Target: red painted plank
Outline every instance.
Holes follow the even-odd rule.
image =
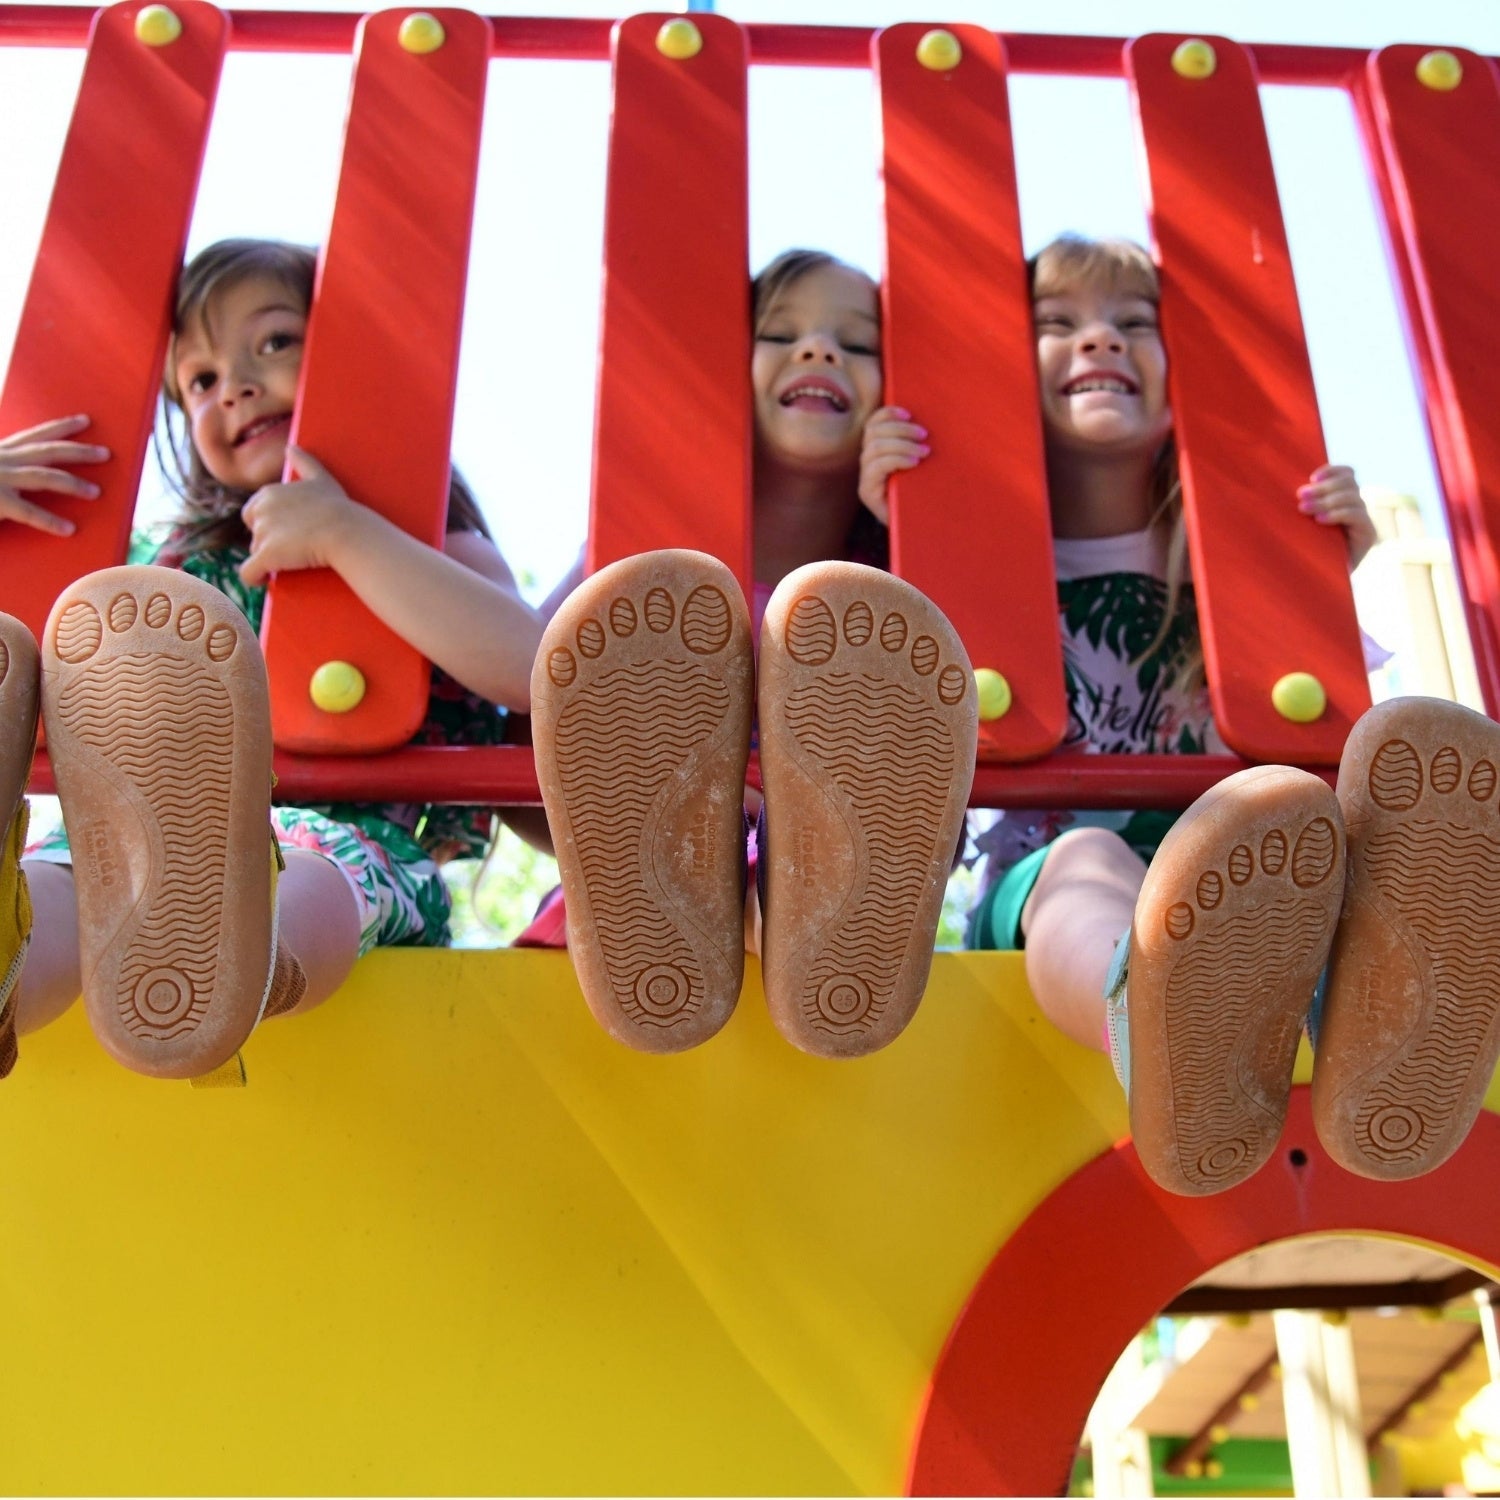
[[[734,571],[748,594],[751,581],[748,241],[745,42],[740,28],[722,16],[649,14],[621,21],[614,35],[614,98],[606,193],[604,291],[589,556],[591,570],[641,550],[690,546],[715,555]],[[702,51],[679,61],[657,48],[658,31],[668,22],[693,24],[702,35]]]
[[[1149,174],[1151,226],[1162,270],[1162,319],[1170,353],[1169,384],[1179,440],[1191,554],[1215,715],[1226,742],[1251,760],[1335,764],[1350,726],[1370,701],[1341,532],[1317,526],[1297,511],[1295,490],[1327,458],[1253,65],[1245,50],[1224,38],[1207,38],[1218,60],[1212,76],[1194,79],[1175,72],[1171,60],[1182,36],[1152,34],[1127,45],[1126,63]],[[1312,724],[1292,724],[1272,708],[1271,689],[1284,674],[1303,671],[1317,675],[1328,695],[1328,710]]]
[[[155,415],[172,306],[226,41],[225,16],[201,0],[173,0],[183,33],[167,46],[150,46],[136,38],[137,0],[98,12],[0,404],[0,432],[12,433],[61,416],[88,412],[94,423],[78,439],[110,447],[113,459],[83,472],[103,489],[98,500],[60,499],[38,493],[41,504],[78,524],[75,535],[58,539],[14,523],[4,525],[3,606],[40,635],[52,602],[68,583],[87,572],[123,562],[146,448]]]
[[[1500,715],[1500,436],[1494,417],[1500,406],[1500,369],[1493,346],[1500,324],[1493,297],[1493,245],[1500,234],[1500,183],[1493,172],[1475,168],[1500,153],[1500,87],[1492,63],[1472,53],[1451,48],[1463,71],[1457,87],[1445,91],[1426,86],[1416,71],[1428,48],[1402,44],[1385,48],[1369,60],[1367,126],[1373,126],[1369,160],[1380,184],[1407,309],[1436,457],[1447,500],[1458,570],[1487,712]]]
[[[352,495],[430,545],[443,544],[449,479],[451,428],[490,36],[487,22],[465,10],[433,10],[447,34],[443,45],[425,55],[405,50],[399,40],[403,10],[366,16],[361,25],[337,199],[319,271],[292,440],[316,456]],[[315,753],[378,751],[406,743],[424,718],[431,673],[426,659],[371,614],[331,569],[281,573],[272,582],[262,634],[270,673],[274,735],[279,748]],[[345,714],[328,713],[313,705],[308,688],[313,672],[328,659],[358,666],[368,686],[362,702]]]
[[[883,285],[886,400],[910,410],[932,433],[933,454],[916,469],[892,479],[892,569],[934,598],[959,631],[975,667],[996,669],[1010,685],[1014,702],[1002,718],[981,724],[980,757],[1013,760],[1043,755],[1061,742],[1066,715],[1031,307],[1019,224],[1003,52],[996,36],[973,25],[950,28],[963,50],[957,65],[943,72],[921,64],[916,49],[931,27],[909,22],[884,29],[875,40],[873,53],[882,111],[885,254]]]

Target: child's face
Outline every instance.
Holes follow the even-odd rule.
[[[766,309],[753,345],[752,378],[758,451],[792,469],[807,472],[837,472],[857,467],[865,423],[880,403],[882,384],[877,289],[867,277],[847,267],[832,265],[811,269],[782,290]]]
[[[1114,454],[1157,451],[1172,429],[1166,389],[1166,360],[1155,301],[1131,289],[1080,282],[1048,289],[1034,301],[1040,392],[1045,431],[1049,444],[1073,451]]]
[[[281,478],[306,333],[307,314],[298,297],[275,278],[254,274],[212,294],[201,316],[176,337],[173,370],[187,417],[192,444],[208,472],[224,485],[250,492]]]

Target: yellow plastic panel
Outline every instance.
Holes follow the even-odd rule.
[[[882,1055],[832,1064],[796,1053],[770,1028],[753,966],[738,1014],[714,1041],[682,1057],[647,1057],[615,1045],[591,1022],[561,953],[376,953],[321,1012],[268,1024],[245,1048],[248,1088],[207,1092],[135,1077],[108,1062],[77,1013],[22,1044],[21,1065],[0,1090],[0,1291],[4,1298],[2,1491],[13,1493],[894,1493],[900,1490],[920,1399],[942,1341],[981,1270],[1028,1209],[1125,1130],[1124,1102],[1105,1062],[1060,1038],[1033,1009],[1017,955],[939,955],[925,1005],[907,1033]]]

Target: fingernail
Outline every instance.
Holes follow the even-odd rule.
[[[917,437],[921,438],[925,438],[929,435],[928,430],[920,426],[916,426],[915,431]]]
[[[932,451],[929,445],[923,444],[918,444],[917,446],[920,453],[925,456],[929,454]]]
[[[91,483],[85,483],[83,490],[85,497],[90,498],[97,498],[102,491],[98,485]]]
[[[911,415],[906,409],[898,407],[892,407],[893,414],[904,420],[909,420]]]

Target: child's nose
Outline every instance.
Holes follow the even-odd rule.
[[[1102,349],[1117,353],[1123,352],[1125,346],[1122,335],[1111,326],[1102,324],[1083,328],[1080,334],[1080,352],[1096,352]]]
[[[824,362],[837,365],[840,355],[837,343],[820,335],[810,335],[801,341],[794,352],[794,358],[801,362]]]
[[[246,368],[237,368],[230,371],[220,387],[220,399],[226,403],[252,396],[258,392],[259,386],[252,371]]]

